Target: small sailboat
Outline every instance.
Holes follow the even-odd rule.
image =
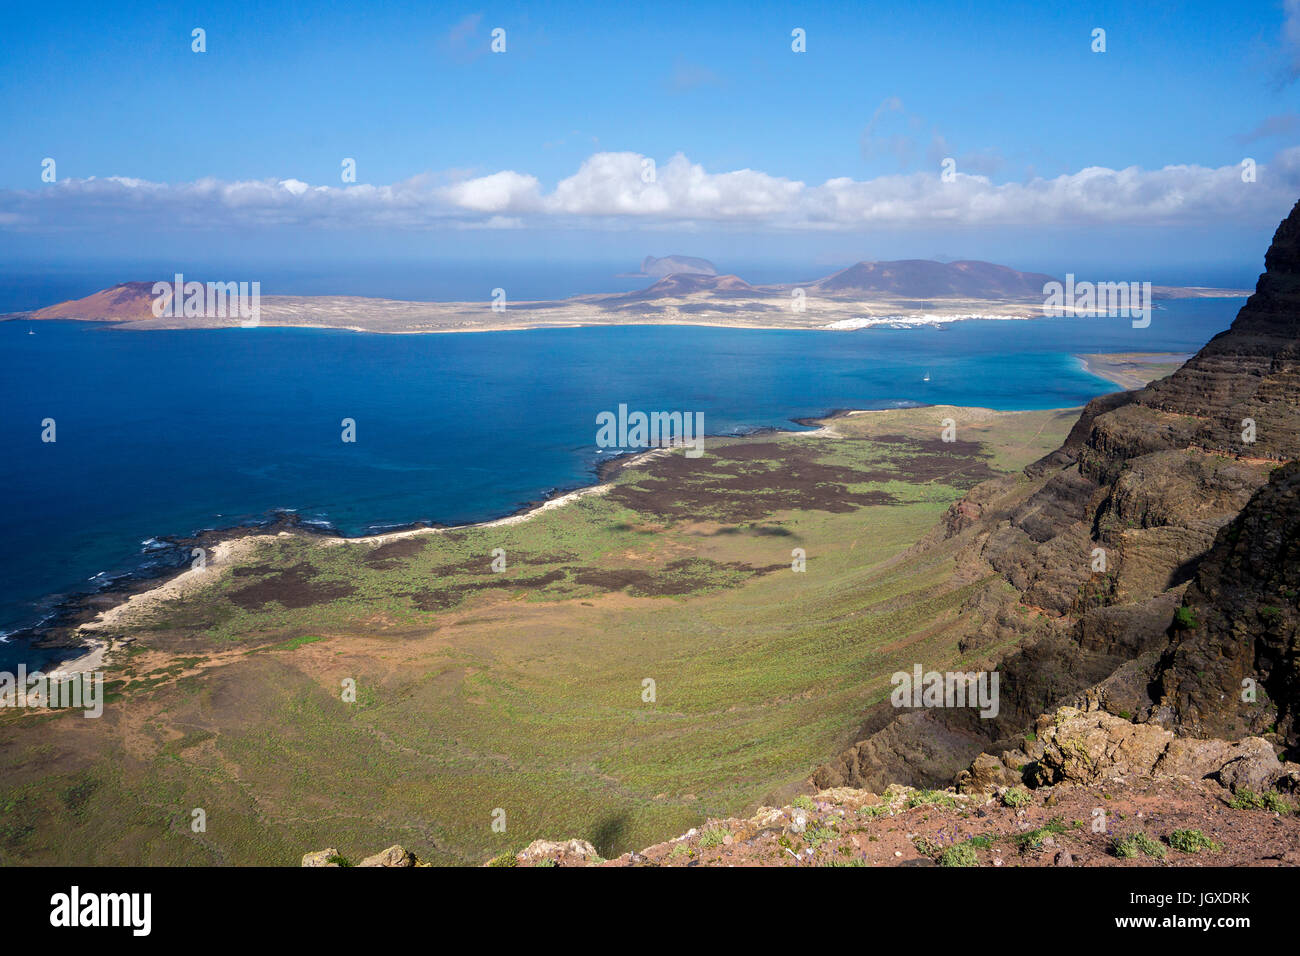
[[[931,378],[930,374],[927,370],[923,378],[923,382],[930,382]]]

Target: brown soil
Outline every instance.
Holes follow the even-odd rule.
[[[303,562],[282,570],[267,573],[263,567],[236,567],[230,574],[234,579],[265,574],[260,580],[227,594],[227,599],[244,610],[255,610],[274,600],[287,608],[300,609],[351,595],[355,590],[351,585],[340,582],[319,582],[314,578],[315,570],[310,564]]]
[[[656,865],[663,866],[813,866],[854,861],[873,866],[935,866],[943,850],[972,838],[987,839],[989,846],[973,845],[977,866],[1300,866],[1300,814],[1236,809],[1227,806],[1228,790],[1209,781],[1131,779],[1094,787],[1065,785],[1033,791],[1030,804],[1015,810],[999,802],[955,797],[956,807],[931,804],[905,808],[912,791],[900,788],[894,796],[893,815],[866,816],[856,811],[858,805],[873,806],[881,801],[873,795],[853,790],[825,791],[814,798],[815,810],[761,810],[753,819],[712,821],[698,832],[605,862],[606,866]],[[1141,832],[1164,848],[1164,857],[1120,858],[1113,849],[1114,840]],[[1170,832],[1197,829],[1221,847],[1188,854],[1168,845]],[[582,860],[560,858],[559,865],[587,865]],[[1039,829],[1065,827],[1063,832]]]
[[[958,487],[969,487],[997,473],[989,467],[978,443],[915,440],[899,435],[872,440],[907,446],[907,452],[890,457],[890,469],[864,470],[819,462],[823,448],[757,440],[713,448],[706,460],[672,456],[656,461],[645,478],[613,488],[610,498],[634,510],[674,519],[697,520],[705,516],[723,522],[755,521],[785,510],[819,510],[841,514],[863,506],[895,503],[895,496],[883,491],[851,491],[848,486],[870,482],[944,480]]]

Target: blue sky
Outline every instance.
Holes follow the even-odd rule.
[[[1256,269],[1271,230],[1300,192],[1300,1],[1254,3],[1082,4],[1059,10],[1032,3],[796,4],[500,4],[460,7],[424,4],[170,4],[6,6],[1,51],[0,251],[12,260],[53,263],[132,256],[249,257],[628,257],[679,252],[727,260],[843,264],[859,259],[938,255],[995,259],[1026,268],[1172,268],[1180,262]],[[1236,168],[1248,156],[1260,164],[1257,182],[1242,184]],[[342,159],[356,159],[357,183],[340,181]],[[488,49],[496,26],[506,30],[506,53]],[[206,53],[191,52],[193,28],[206,30]],[[807,52],[790,50],[795,27],[806,30]],[[640,180],[645,158],[656,162],[653,189]],[[46,156],[56,161],[56,182],[40,179]],[[956,182],[940,180],[944,158],[953,159]],[[1090,49],[1098,26],[1106,31],[1106,52]]]

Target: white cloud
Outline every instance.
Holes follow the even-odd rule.
[[[1258,224],[1274,221],[1300,195],[1300,147],[1289,148],[1259,166],[1256,183],[1242,183],[1240,167],[1167,166],[1160,169],[1090,167],[1053,178],[1001,183],[958,169],[954,182],[942,182],[938,169],[858,180],[842,177],[814,185],[750,169],[712,173],[680,154],[655,167],[641,153],[596,153],[548,193],[535,176],[511,170],[454,179],[426,174],[388,185],[314,186],[294,178],[228,182],[207,178],[188,183],[166,184],[124,177],[61,180],[38,189],[0,191],[0,224],[31,230],[130,223],[211,226],[288,223],[322,227],[470,228],[676,226],[732,224],[745,228],[792,229],[849,229],[919,225],[1080,226],[1090,224]]]
[[[491,213],[532,210],[538,206],[540,191],[540,182],[534,177],[510,171],[504,171],[492,175],[464,181],[446,188],[445,193],[452,204],[462,209],[478,212]]]

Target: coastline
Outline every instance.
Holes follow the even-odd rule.
[[[160,603],[208,586],[226,569],[251,553],[260,544],[291,536],[305,537],[320,546],[360,545],[374,547],[409,538],[473,529],[514,526],[588,496],[608,494],[616,477],[629,467],[672,453],[672,448],[655,448],[620,454],[596,466],[595,483],[557,492],[541,500],[528,502],[509,514],[481,521],[447,525],[416,523],[385,531],[347,537],[333,530],[300,524],[294,516],[280,515],[266,527],[252,528],[246,525],[208,531],[176,541],[179,548],[202,547],[208,554],[203,566],[144,577],[128,577],[122,585],[89,594],[74,595],[57,605],[46,623],[14,633],[37,647],[79,647],[85,652],[55,665],[49,673],[75,674],[93,671],[111,663],[112,635],[103,633],[150,610]],[[705,436],[713,438],[734,438],[738,436]]]
[[[482,301],[420,301],[332,295],[263,295],[256,327],[316,329],[391,334],[525,331],[547,329],[625,326],[670,326],[764,330],[861,331],[874,328],[942,328],[965,321],[1029,321],[1045,317],[1040,299],[948,297],[919,300],[888,293],[813,295],[797,310],[791,307],[788,287],[754,287],[745,294],[690,293],[643,297],[637,292],[611,295],[581,295],[559,300],[525,300],[511,303],[501,312]],[[104,302],[106,290],[83,299],[25,311],[0,314],[0,321],[75,321],[96,323],[127,331],[243,328],[241,319],[195,316],[182,319],[152,316],[146,299]],[[1153,308],[1164,309],[1163,301],[1244,298],[1246,290],[1163,287]]]
[[[1079,361],[1083,371],[1117,385],[1124,390],[1131,390],[1143,387],[1152,381],[1171,373],[1187,361],[1193,353],[1173,352],[1143,352],[1139,353],[1094,353],[1074,354],[1074,358]]]
[[[330,529],[300,523],[294,515],[281,515],[265,527],[242,526],[205,532],[177,541],[180,548],[202,547],[208,552],[205,566],[131,580],[125,587],[71,598],[61,614],[62,621],[48,630],[60,633],[59,640],[84,649],[84,653],[57,666],[59,671],[73,674],[103,668],[112,664],[113,638],[108,632],[117,626],[129,623],[166,601],[207,586],[262,544],[291,536],[303,537],[322,547],[353,545],[376,547],[406,539],[474,529],[517,525],[587,497],[607,494],[623,471],[675,452],[675,448],[654,448],[619,454],[596,465],[593,484],[556,492],[541,500],[529,502],[509,514],[481,521],[447,525],[416,524],[349,537]],[[774,434],[786,436],[836,440],[847,438],[833,423],[853,417],[894,412],[899,408],[867,409],[835,408],[820,416],[789,419],[801,430],[773,427],[755,429],[742,435],[709,435],[710,439],[741,440]],[[965,409],[997,414],[996,410],[960,405]],[[937,407],[927,404],[914,404],[905,409]]]
[[[418,522],[347,537],[331,527],[303,523],[294,512],[277,512],[264,521],[201,531],[186,537],[163,537],[172,553],[184,558],[169,566],[129,571],[101,590],[70,595],[57,602],[41,622],[14,633],[32,648],[83,651],[56,665],[59,670],[75,673],[109,664],[112,653],[112,629],[165,601],[210,584],[223,570],[262,543],[293,535],[306,537],[326,547],[342,544],[377,546],[402,539],[464,529],[514,525],[582,498],[607,493],[620,473],[647,460],[670,453],[672,449],[654,448],[614,455],[596,464],[591,483],[550,492],[546,498],[525,502],[512,512],[482,521],[447,525]],[[834,426],[837,419],[895,409],[860,409],[834,408],[819,416],[789,419],[797,428],[766,427],[739,435],[709,435],[710,439],[729,439],[774,433],[817,438],[839,439],[847,437]],[[1132,356],[1076,355],[1085,371],[1126,388],[1134,387],[1109,368],[1099,368],[1101,358],[1127,359]],[[203,568],[188,567],[192,548],[203,548],[208,557]],[[1142,358],[1169,358],[1177,353],[1143,353]],[[928,407],[927,402],[904,407]]]
[[[834,321],[823,324],[801,322],[709,321],[646,315],[608,320],[578,319],[567,321],[528,321],[521,323],[480,323],[444,328],[381,328],[357,325],[331,325],[301,322],[262,320],[255,328],[277,328],[387,335],[444,335],[495,332],[519,332],[589,328],[671,327],[769,331],[809,331],[842,333],[861,332],[879,328],[940,328],[964,321],[1032,321],[1043,316],[1025,315],[963,314],[950,316],[929,313],[913,316],[903,314]],[[245,330],[241,325],[215,322],[183,324],[128,318],[90,318],[62,317],[50,319],[32,319],[28,313],[0,314],[0,322],[29,320],[38,322],[57,321],[93,324],[115,331],[185,331]]]
[[[38,647],[78,647],[85,652],[60,663],[53,669],[66,674],[89,672],[111,664],[113,641],[108,631],[147,612],[163,602],[210,585],[227,568],[249,554],[260,544],[291,536],[304,537],[323,547],[354,545],[374,547],[409,538],[449,533],[469,528],[487,528],[515,525],[592,495],[607,494],[622,471],[673,452],[674,448],[654,448],[621,453],[597,464],[592,484],[554,492],[546,498],[526,503],[509,514],[481,521],[447,525],[419,523],[349,537],[331,529],[302,524],[295,514],[282,512],[262,526],[243,525],[201,532],[185,538],[169,539],[179,549],[203,548],[208,554],[204,567],[165,571],[149,576],[127,576],[121,585],[89,594],[73,595],[57,605],[45,624],[14,632]],[[789,420],[804,429],[767,427],[736,435],[705,435],[709,439],[734,440],[775,433],[810,437],[843,438],[830,423],[837,419],[887,409],[869,410],[836,408],[822,415]]]

